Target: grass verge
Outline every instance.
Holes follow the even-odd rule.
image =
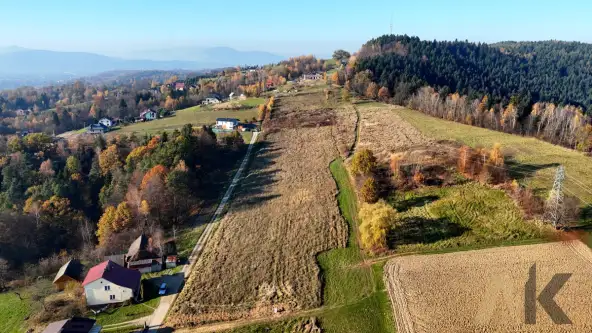
[[[24,328],[23,324],[26,317],[30,316],[30,306],[28,300],[20,300],[16,294],[12,292],[0,293],[0,332],[15,333],[23,332]],[[28,298],[27,296],[23,295],[23,298]]]

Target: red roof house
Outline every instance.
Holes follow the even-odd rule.
[[[127,269],[111,261],[107,261],[95,266],[90,269],[82,284],[84,288],[88,306],[123,302],[132,299],[137,299],[140,292],[141,278],[141,273],[134,270]]]

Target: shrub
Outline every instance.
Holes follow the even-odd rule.
[[[353,174],[370,175],[375,169],[377,164],[376,159],[371,150],[367,149],[362,149],[354,154],[351,165],[351,170]]]
[[[361,222],[360,228],[361,240],[362,248],[375,252],[387,249],[386,236],[387,232],[396,217],[396,213],[395,209],[382,200],[381,200],[374,204],[364,203],[361,207],[359,214]]]
[[[378,188],[376,179],[372,176],[369,176],[364,182],[362,187],[360,191],[360,195],[363,202],[370,203],[374,203],[378,201]]]

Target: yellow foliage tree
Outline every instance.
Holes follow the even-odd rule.
[[[376,83],[372,82],[368,85],[368,86],[366,90],[366,97],[370,98],[371,99],[376,99],[378,95],[378,86]]]
[[[492,149],[489,154],[488,163],[498,167],[503,167],[504,165],[504,157],[501,151],[501,146],[499,143],[495,143]]]
[[[386,203],[383,199],[373,204],[363,203],[359,212],[359,217],[361,221],[360,229],[361,239],[361,244],[364,249],[375,251],[383,250],[387,248],[386,237],[388,231],[396,217],[396,212],[394,208]]]
[[[367,175],[372,173],[376,167],[377,162],[375,157],[372,151],[368,149],[361,149],[354,154],[351,165],[351,169],[352,173],[357,174]]]
[[[117,146],[113,144],[99,154],[99,164],[101,171],[104,175],[107,174],[116,168],[121,167],[121,163],[119,155],[119,150]]]
[[[373,203],[377,202],[378,198],[378,185],[376,180],[373,176],[369,176],[365,181],[360,191],[360,196],[363,202],[369,203]]]
[[[116,212],[116,208],[112,206],[108,206],[105,210],[98,223],[97,228],[96,234],[98,238],[100,245],[104,245],[113,231],[113,222],[115,219]]]
[[[126,201],[120,203],[117,207],[112,223],[113,231],[119,232],[129,227],[133,219],[131,211]]]

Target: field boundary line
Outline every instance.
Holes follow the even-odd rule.
[[[391,301],[396,329],[397,333],[414,333],[413,321],[407,305],[407,302],[404,295],[404,291],[399,278],[400,265],[391,261],[385,265],[385,273],[383,277],[385,285],[388,291],[389,297]]]

